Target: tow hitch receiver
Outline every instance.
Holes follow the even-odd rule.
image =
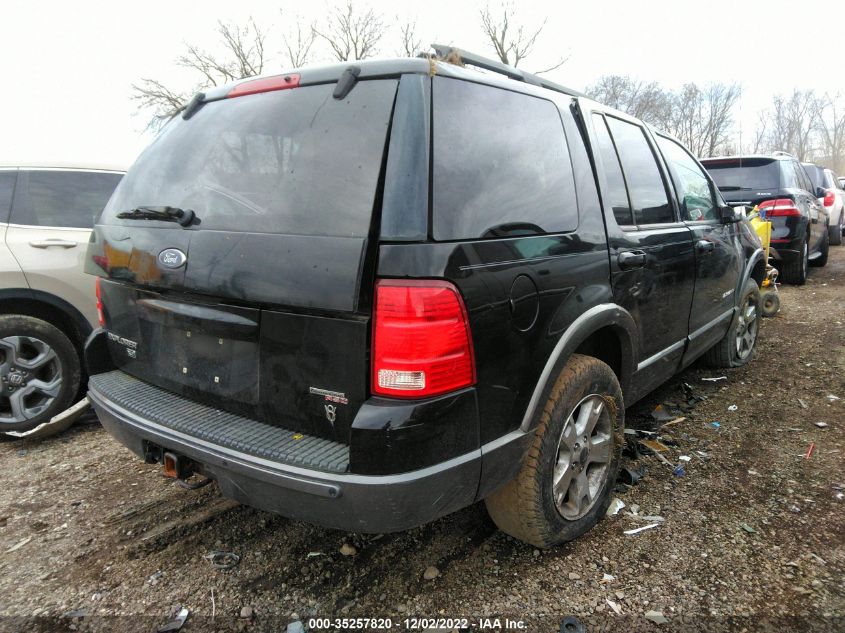
[[[162,459],[164,469],[164,473],[167,477],[184,480],[190,477],[193,472],[193,469],[189,459],[171,452],[164,452]]]

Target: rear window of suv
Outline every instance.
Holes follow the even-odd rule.
[[[102,222],[112,224],[125,223],[115,215],[142,206],[171,206],[195,211],[202,229],[247,232],[360,237],[368,235],[390,117],[398,80],[389,79],[360,81],[344,99],[333,99],[334,83],[255,94],[205,103],[188,121],[179,117],[170,123],[131,168],[104,213]],[[144,221],[151,226],[174,226],[158,221]]]
[[[564,232],[577,229],[578,221],[574,176],[562,122],[557,107],[548,100],[494,87],[449,78],[435,77],[433,87],[433,235],[438,241]]]
[[[741,161],[735,160],[726,161],[722,160],[704,161],[704,165],[721,191],[726,192],[749,191],[763,191],[781,188],[781,176],[778,161],[769,159],[746,159]]]

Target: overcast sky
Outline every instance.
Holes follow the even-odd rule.
[[[244,23],[251,16],[272,31],[266,47],[275,57],[281,46],[278,33],[299,14],[303,20],[321,19],[331,5],[321,0],[307,2],[147,0],[139,2],[104,1],[4,0],[0,36],[0,72],[6,93],[0,104],[0,162],[90,161],[128,166],[151,138],[144,130],[148,115],[138,113],[130,85],[143,77],[153,77],[176,89],[192,87],[192,80],[174,62],[189,41],[211,51],[220,48],[215,30],[217,21]],[[789,93],[795,88],[845,92],[845,37],[838,34],[835,24],[845,24],[841,3],[831,0],[779,1],[742,0],[618,2],[517,2],[518,17],[529,26],[549,19],[533,54],[522,65],[527,71],[543,68],[568,55],[567,63],[548,77],[580,90],[603,74],[627,74],[675,87],[685,82],[736,81],[742,83],[741,118],[748,139],[758,110],[768,104],[775,92]],[[437,41],[492,55],[481,35],[477,10],[485,3],[448,0],[424,0],[412,3],[375,1],[368,4],[392,23],[413,19],[424,42]],[[395,56],[400,44],[395,26],[381,42],[381,56]]]

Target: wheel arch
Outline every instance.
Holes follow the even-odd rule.
[[[757,248],[747,260],[742,274],[734,294],[735,298],[734,305],[738,306],[741,299],[741,293],[748,279],[751,278],[755,280],[760,287],[766,275],[766,263],[764,253],[762,248]]]
[[[0,314],[20,314],[41,319],[55,326],[69,337],[77,349],[81,352],[85,340],[92,330],[91,325],[78,309],[68,302],[61,298],[46,292],[24,288],[0,289]]]
[[[522,419],[520,430],[525,432],[535,428],[543,401],[547,399],[557,377],[572,354],[579,353],[594,357],[607,363],[617,376],[624,394],[628,388],[635,368],[635,360],[638,343],[637,329],[633,318],[628,311],[616,304],[599,304],[587,310],[566,329],[557,342],[547,360]]]

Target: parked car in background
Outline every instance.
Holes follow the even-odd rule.
[[[816,164],[808,163],[802,163],[814,186],[819,200],[829,213],[829,240],[831,245],[840,245],[842,240],[842,234],[845,227],[845,219],[843,212],[845,205],[845,193],[840,186],[838,178],[833,171]]]
[[[624,409],[702,355],[717,366],[740,366],[752,360],[761,316],[758,284],[766,271],[759,242],[738,212],[727,206],[703,168],[680,142],[558,85],[492,61],[464,54],[461,61],[495,71],[486,73],[429,59],[359,61],[243,81],[201,94],[136,161],[95,227],[85,266],[98,277],[104,327],[88,339],[89,397],[106,429],[135,453],[180,480],[195,473],[216,479],[223,493],[251,505],[324,525],[360,532],[387,532],[411,528],[483,499],[502,531],[546,548],[581,535],[606,514],[623,451]],[[111,251],[135,253],[115,272]]]
[[[805,283],[809,264],[823,266],[827,263],[829,245],[828,212],[818,199],[818,194],[806,171],[796,158],[783,152],[777,152],[771,156],[756,155],[706,158],[701,161],[713,178],[726,201],[731,205],[759,206],[761,212],[772,221],[771,254],[775,261],[782,281],[799,285]]]
[[[83,261],[95,217],[100,213],[123,175],[121,170],[87,165],[57,166],[15,166],[0,166],[0,350],[0,432],[25,432],[37,427],[72,404],[82,391],[83,377],[82,351],[85,339],[98,321],[93,279],[83,272]]]

